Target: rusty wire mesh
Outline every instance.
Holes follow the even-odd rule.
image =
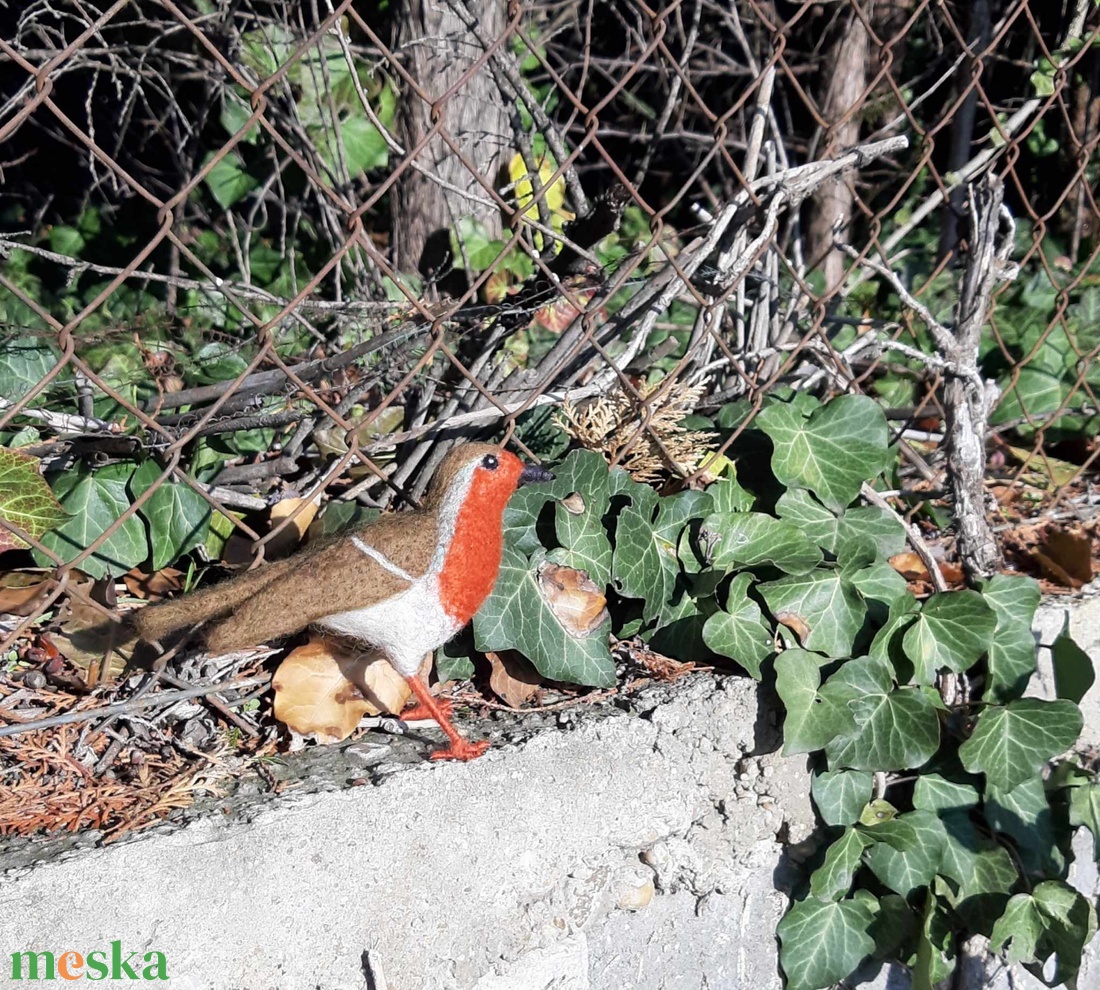
[[[444,0],[437,5],[138,0],[60,5],[43,0],[9,8],[0,40],[1,297],[7,353],[40,361],[40,374],[3,400],[0,431],[33,430],[27,449],[63,464],[152,456],[158,475],[105,529],[67,555],[0,519],[56,569],[50,592],[4,639],[5,647],[72,588],[72,576],[167,484],[187,485],[261,554],[295,518],[261,529],[247,512],[283,494],[378,507],[418,497],[449,443],[473,435],[502,438],[533,454],[534,417],[611,395],[628,413],[608,451],[614,461],[649,451],[665,480],[696,478],[706,465],[671,448],[653,422],[665,406],[709,416],[726,451],[767,391],[781,385],[826,392],[867,391],[886,405],[896,440],[920,446],[941,433],[941,375],[882,342],[929,347],[920,325],[862,259],[886,263],[939,314],[947,313],[966,243],[966,183],[987,171],[1003,178],[1018,227],[1019,280],[1001,289],[991,316],[987,366],[1004,393],[991,444],[1008,489],[1041,461],[1055,479],[1041,496],[1047,510],[1074,504],[1094,463],[1096,314],[1100,218],[1094,194],[1100,93],[1094,4],[1024,0],[987,4],[909,0],[832,2],[502,3]],[[874,149],[799,193],[798,166],[838,159],[857,145]],[[549,155],[530,201],[507,173],[515,154],[532,175]],[[248,449],[232,439],[258,430],[265,447]],[[210,474],[211,445],[230,451]],[[96,230],[78,224],[94,208]]]

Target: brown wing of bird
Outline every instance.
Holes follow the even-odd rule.
[[[324,617],[368,606],[406,589],[410,583],[355,546],[352,536],[356,535],[414,578],[426,572],[435,548],[436,526],[409,526],[408,514],[382,516],[355,534],[342,535],[293,556],[180,599],[141,610],[133,622],[142,639],[158,639],[175,629],[219,619],[205,634],[207,649],[216,654],[253,646],[293,634]]]

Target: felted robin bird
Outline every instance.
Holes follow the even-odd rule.
[[[309,626],[377,648],[408,682],[423,711],[437,721],[450,740],[448,747],[430,754],[432,759],[470,760],[484,753],[488,742],[469,743],[449,722],[449,705],[437,703],[417,674],[424,657],[448,641],[470,620],[493,589],[502,556],[502,517],[506,503],[520,484],[552,480],[552,475],[542,467],[524,464],[518,457],[493,445],[470,442],[456,447],[441,461],[420,510],[382,515],[360,528],[307,548],[302,552],[183,598],[139,610],[132,619],[139,636],[153,643],[175,630],[214,620],[204,636],[209,652],[219,654],[289,636]]]

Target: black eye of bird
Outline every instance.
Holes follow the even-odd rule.
[[[491,471],[495,471],[498,466],[498,458],[492,454],[486,454],[481,461],[483,467]]]

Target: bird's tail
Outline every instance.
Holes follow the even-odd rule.
[[[157,641],[174,631],[227,615],[252,597],[256,592],[287,571],[299,561],[292,557],[247,572],[208,588],[188,594],[175,600],[144,608],[132,614],[131,621],[139,636],[147,642]]]

